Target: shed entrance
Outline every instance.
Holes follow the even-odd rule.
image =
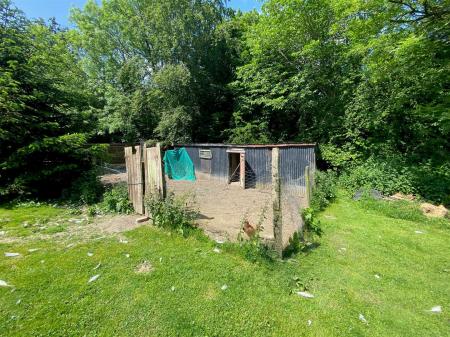
[[[245,188],[245,150],[238,148],[232,148],[228,150],[227,149],[229,166],[228,175],[228,182],[229,184],[233,182],[238,182],[242,188]]]

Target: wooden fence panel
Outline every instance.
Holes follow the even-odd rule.
[[[142,153],[141,146],[136,146],[134,147],[127,147],[124,149],[125,153],[125,158],[128,180],[128,191],[129,197],[137,214],[144,214],[144,185],[142,167]]]
[[[152,194],[158,194],[162,198],[164,198],[166,193],[165,184],[165,179],[162,162],[163,162],[161,150],[159,143],[157,146],[146,149],[145,172],[146,180],[145,189],[147,195]]]

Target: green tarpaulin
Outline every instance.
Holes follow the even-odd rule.
[[[170,150],[166,151],[164,157],[165,174],[171,179],[176,180],[182,180],[195,181],[195,172],[193,163],[188,154],[185,148],[178,148],[180,149]]]

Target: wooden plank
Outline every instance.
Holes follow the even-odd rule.
[[[240,153],[240,186],[245,189],[245,153]]]
[[[135,208],[137,213],[144,214],[144,196],[143,198],[144,187],[142,167],[142,155],[141,146],[137,146],[134,156],[135,183],[136,189],[135,187],[136,197],[136,204]]]
[[[274,243],[275,250],[281,259],[282,256],[283,245],[282,234],[282,221],[281,198],[281,192],[279,174],[279,148],[272,148],[272,191],[273,213],[273,221]]]
[[[311,197],[311,184],[310,167],[308,166],[306,166],[304,176],[305,174],[305,189],[306,203],[306,207],[310,207]]]
[[[131,158],[130,154],[131,150],[131,147],[125,147],[124,149],[125,161],[126,165],[127,179],[128,195],[130,200],[131,200],[131,184],[130,186],[131,178]]]
[[[139,145],[135,147],[125,147],[125,157],[127,173],[128,190],[129,198],[133,205],[135,212],[140,214],[144,214],[144,200],[143,193],[144,191],[141,158],[141,149]]]
[[[158,162],[158,168],[159,184],[160,194],[164,199],[166,196],[166,185],[164,168],[164,164],[163,160],[162,151],[160,143],[157,143],[156,148],[157,146]]]
[[[164,198],[166,194],[165,182],[165,178],[164,174],[162,157],[161,148],[158,143],[157,146],[147,149],[147,172],[146,174],[148,178],[147,187],[148,185],[148,194],[158,194],[162,198]]]

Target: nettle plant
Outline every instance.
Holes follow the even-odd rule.
[[[187,235],[195,226],[195,220],[197,217],[198,212],[195,206],[195,199],[194,195],[188,194],[177,197],[172,193],[170,193],[165,198],[161,198],[158,194],[152,194],[147,197],[145,203],[152,222],[155,226],[175,231],[180,233],[183,235]]]

